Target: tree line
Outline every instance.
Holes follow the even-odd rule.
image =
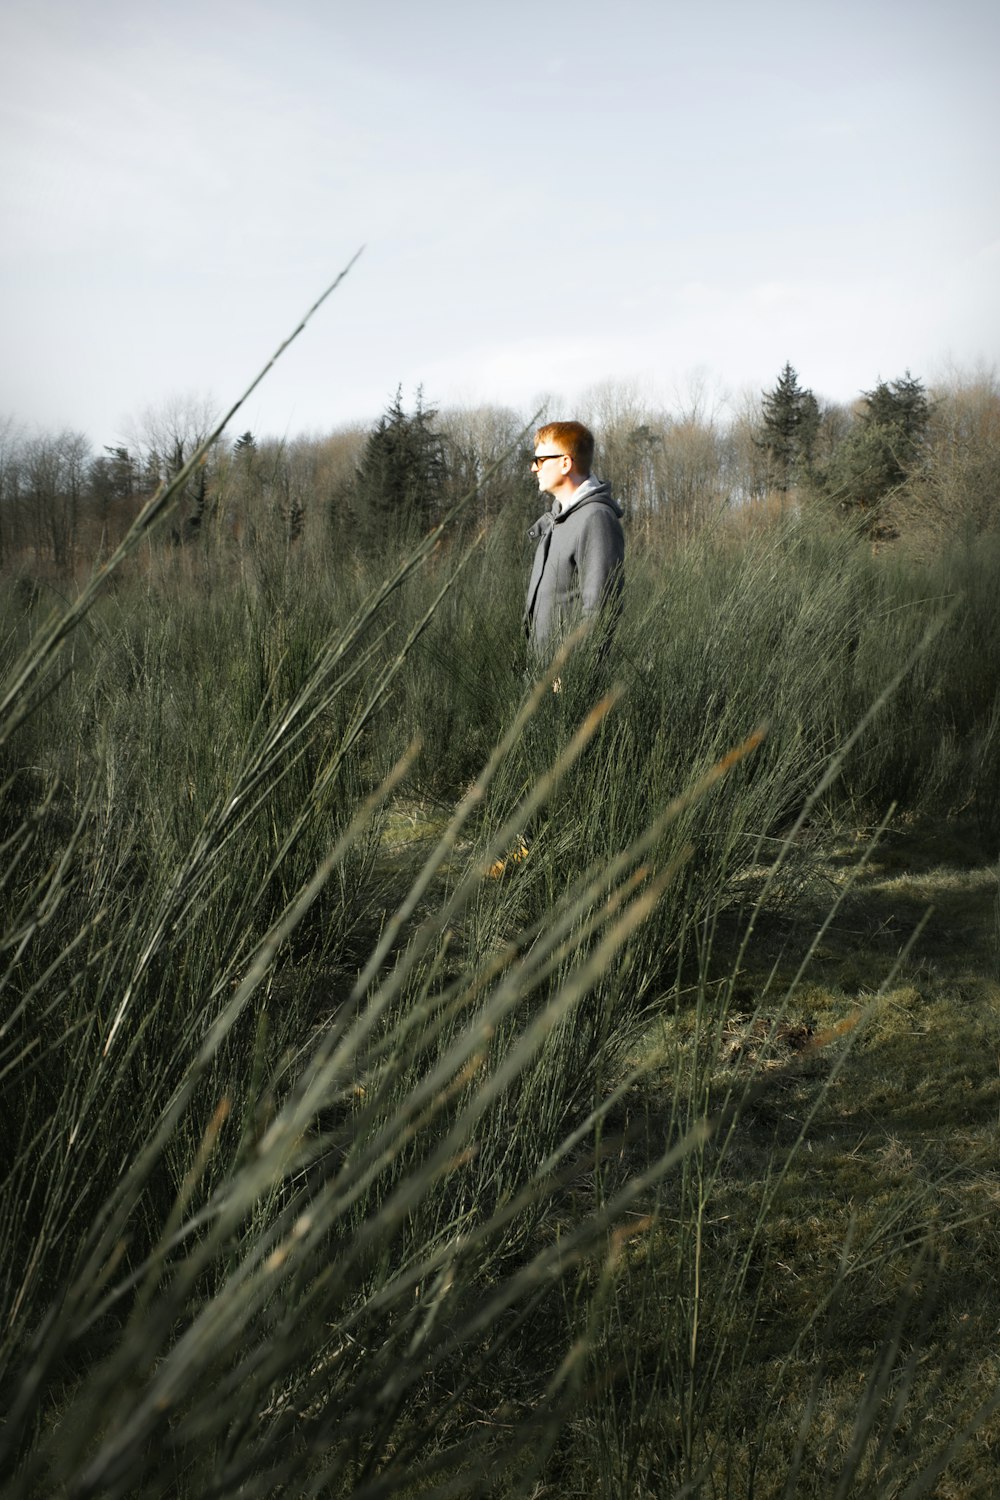
[[[850,406],[820,402],[788,361],[772,385],[734,410],[719,410],[700,387],[674,412],[655,408],[630,385],[594,387],[579,408],[598,436],[598,470],[628,506],[632,525],[649,539],[683,540],[727,513],[795,505],[847,522],[875,543],[905,540],[927,549],[956,534],[975,537],[1000,526],[1000,386],[994,373],[960,376],[933,390],[909,372],[875,383]],[[523,414],[499,406],[439,411],[417,390],[408,406],[399,387],[374,425],[281,442],[245,433],[218,441],[191,482],[165,540],[176,547],[213,539],[232,547],[328,545],[365,554],[422,534],[463,497],[476,491],[461,524],[478,530],[506,517],[520,524],[537,504]],[[94,449],[80,432],[26,433],[10,420],[0,424],[0,570],[16,574],[47,568],[62,574],[89,564],[120,537],[146,497],[175,475],[213,426],[206,404],[180,400],[146,416],[129,440]]]

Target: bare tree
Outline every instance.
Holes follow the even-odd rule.
[[[438,427],[448,447],[451,490],[455,501],[479,486],[478,503],[470,513],[481,523],[491,524],[514,497],[529,499],[535,493],[524,459],[524,450],[517,446],[517,439],[525,420],[511,408],[482,405],[471,408],[453,408],[439,414]]]
[[[83,434],[65,430],[56,436],[36,435],[26,440],[22,449],[22,494],[36,557],[42,559],[47,553],[56,567],[61,569],[71,565],[78,538],[81,499],[83,495],[90,452],[88,440]]]
[[[594,430],[597,441],[597,465],[600,475],[611,484],[613,492],[628,505],[637,520],[641,514],[647,522],[659,501],[657,486],[655,456],[663,435],[663,418],[655,413],[635,382],[609,381],[591,387],[584,395],[582,403],[583,420]]]
[[[213,429],[218,416],[217,402],[205,394],[175,393],[156,405],[148,406],[125,425],[125,436],[132,451],[139,455],[147,483],[169,480]]]
[[[902,534],[918,545],[933,548],[952,538],[963,537],[971,541],[987,531],[1000,529],[1000,381],[994,368],[969,374],[955,373],[947,383],[933,390],[921,462],[894,503],[894,512]]]
[[[729,478],[729,492],[733,503],[738,505],[764,501],[768,492],[769,458],[760,441],[763,417],[761,395],[755,390],[746,388],[735,400],[726,435],[726,465]]]
[[[666,530],[675,538],[689,538],[727,506],[730,498],[726,478],[722,435],[713,421],[697,421],[690,417],[669,424],[657,455],[656,480]]]
[[[148,492],[173,479],[213,429],[217,420],[217,404],[207,394],[173,394],[158,405],[146,407],[125,426],[129,447],[138,457],[141,488]],[[187,541],[203,534],[211,505],[210,469],[213,455],[206,455],[199,473],[188,481],[176,523],[171,532],[174,542]]]
[[[23,434],[12,418],[8,417],[0,420],[0,564],[6,562],[22,543],[22,464]]]
[[[678,423],[711,428],[718,427],[728,399],[717,378],[704,366],[696,366],[685,373],[683,385],[675,384],[673,391],[673,417]]]

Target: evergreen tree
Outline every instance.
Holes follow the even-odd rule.
[[[819,405],[812,391],[800,386],[796,371],[787,361],[774,390],[762,393],[762,434],[757,443],[767,452],[773,485],[782,492],[810,471],[813,451],[820,423]]]
[[[424,406],[422,388],[417,389],[415,409],[409,414],[403,409],[401,386],[368,438],[349,493],[349,508],[362,531],[374,535],[400,535],[415,525],[424,530],[437,520],[446,501],[448,469],[446,442],[433,426],[437,411]]]
[[[105,445],[102,454],[94,459],[89,466],[87,481],[91,495],[97,502],[103,515],[113,501],[130,498],[135,491],[137,483],[136,464],[127,447]]]
[[[900,460],[901,478],[903,467],[913,461],[925,436],[930,416],[930,406],[922,381],[911,376],[908,369],[903,377],[888,383],[879,382],[873,391],[864,394],[866,408],[862,420],[867,426],[880,428],[893,436]]]
[[[885,502],[907,481],[919,463],[930,417],[930,406],[923,383],[907,370],[903,378],[888,382],[880,381],[872,391],[863,394],[863,409],[851,430],[838,446],[823,476],[823,490],[843,509],[856,515],[867,534],[888,533],[884,514]]]

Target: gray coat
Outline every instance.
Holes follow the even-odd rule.
[[[624,536],[621,524],[622,509],[611,496],[610,485],[591,477],[578,489],[576,503],[560,513],[545,512],[528,533],[537,543],[524,610],[524,623],[532,648],[541,655],[556,644],[558,637],[581,618],[592,618],[602,605],[606,606],[608,628],[612,627],[623,584]]]

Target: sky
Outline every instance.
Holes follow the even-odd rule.
[[[360,259],[236,416],[235,430],[288,438],[375,419],[401,384],[407,406],[420,385],[429,406],[494,404],[570,417],[599,385],[633,387],[656,406],[681,409],[699,387],[724,404],[773,385],[786,360],[822,399],[845,401],[908,370],[930,383],[1000,361],[1000,7],[995,0],[683,0],[478,5],[447,0],[200,0],[9,0],[0,17],[0,416],[41,431],[81,430],[97,445],[122,441],[143,413],[186,398],[228,409],[360,246]]]

